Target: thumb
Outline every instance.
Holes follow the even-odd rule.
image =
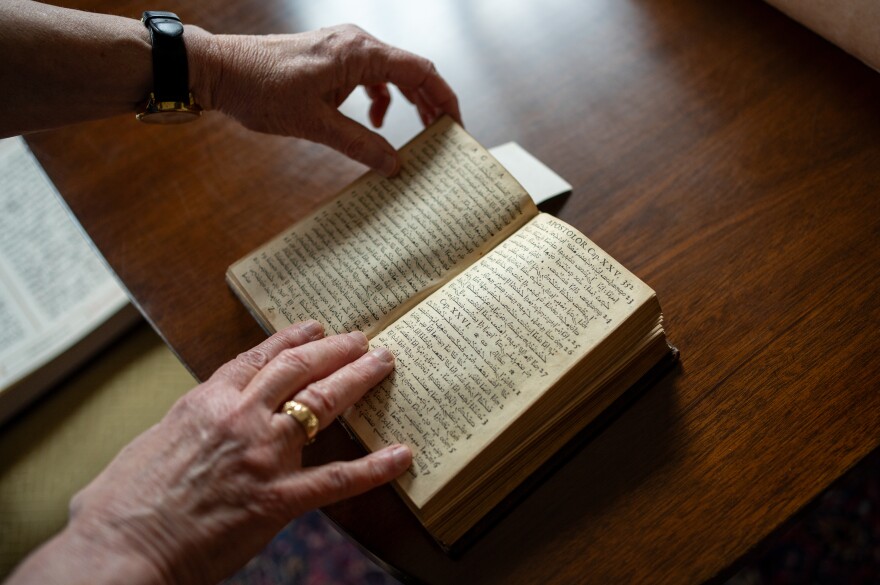
[[[344,115],[340,111],[328,107],[330,111],[325,128],[325,132],[320,141],[351,158],[366,165],[387,177],[395,176],[399,169],[399,159],[396,151],[383,137]]]

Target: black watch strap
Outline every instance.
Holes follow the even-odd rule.
[[[170,102],[189,103],[189,86],[188,63],[183,37],[184,28],[178,16],[172,12],[160,11],[145,11],[141,20],[150,32],[152,51],[154,84],[153,91],[156,102]]]

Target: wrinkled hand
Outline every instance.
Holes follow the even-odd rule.
[[[262,36],[192,35],[195,52],[192,75],[195,95],[206,107],[218,109],[234,117],[247,127],[258,131],[299,137],[325,144],[387,176],[395,174],[399,164],[395,150],[384,138],[340,113],[338,107],[358,85],[363,85],[372,103],[369,114],[372,125],[380,127],[390,102],[388,83],[396,85],[407,99],[414,104],[426,126],[445,113],[461,123],[457,97],[429,60],[385,44],[353,25],[343,25],[300,34]]]
[[[162,421],[127,446],[98,478],[73,498],[69,530],[91,540],[101,551],[139,552],[163,581],[194,583],[218,581],[253,557],[291,518],[313,509],[363,492],[393,479],[410,466],[411,454],[407,447],[393,446],[358,460],[302,469],[301,452],[307,438],[300,424],[278,410],[291,397],[311,408],[323,427],[393,370],[393,356],[384,348],[367,352],[367,339],[361,332],[324,338],[320,325],[311,321],[290,327],[220,368],[210,379],[181,398]]]

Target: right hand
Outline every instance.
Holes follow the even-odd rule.
[[[375,128],[381,126],[390,101],[387,83],[395,84],[407,99],[415,104],[425,126],[445,113],[462,123],[457,97],[429,60],[385,44],[354,25],[343,25],[300,34],[257,36],[211,35],[190,26],[186,36],[195,49],[191,58],[191,77],[196,98],[208,109],[215,108],[234,117],[247,127],[257,131],[298,137],[325,144],[387,176],[395,175],[399,166],[397,152],[384,138],[340,113],[338,107],[358,85],[363,85],[371,100],[370,119]]]

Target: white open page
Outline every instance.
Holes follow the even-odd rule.
[[[63,367],[55,362],[85,338],[122,313],[129,325],[135,312],[129,307],[127,296],[85,238],[52,184],[21,137],[0,140],[0,284],[0,420],[6,418],[77,364],[65,363]],[[34,376],[40,369],[53,366],[56,371]]]

